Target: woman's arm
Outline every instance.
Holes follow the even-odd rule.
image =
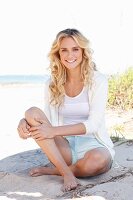
[[[84,124],[81,123],[73,125],[56,126],[54,128],[51,124],[50,126],[46,121],[39,119],[37,119],[35,120],[41,124],[37,126],[33,126],[29,129],[30,133],[34,139],[41,140],[49,138],[53,138],[57,136],[66,136],[77,135],[81,135],[85,134],[86,130]]]
[[[95,83],[93,87],[91,92],[92,92],[91,98],[89,103],[90,105],[90,111],[89,115],[88,120],[84,121],[83,124],[85,125],[86,129],[86,134],[96,133],[101,125],[103,122],[104,124],[104,118],[106,106],[108,94],[108,80],[104,75],[100,74],[99,74],[95,81]]]
[[[72,125],[68,125],[53,127],[53,131],[55,136],[59,136],[57,135],[63,136],[78,135],[82,135],[86,133],[86,129],[84,124],[83,123],[80,123]]]

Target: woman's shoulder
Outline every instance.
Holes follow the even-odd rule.
[[[94,76],[93,77],[94,81],[99,82],[99,81],[102,82],[100,81],[105,82],[103,81],[107,82],[108,80],[108,79],[107,75],[104,74],[98,71],[94,71]]]

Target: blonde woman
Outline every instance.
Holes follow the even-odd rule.
[[[29,108],[25,113],[25,118],[20,120],[18,127],[19,136],[24,139],[32,137],[53,164],[54,167],[38,167],[30,170],[30,176],[37,176],[49,174],[50,175],[61,175],[64,180],[63,191],[68,191],[76,188],[79,183],[77,177],[86,177],[98,175],[108,171],[111,167],[115,152],[114,153],[113,144],[105,128],[105,124],[104,117],[107,99],[108,87],[107,77],[97,71],[92,59],[92,52],[89,46],[89,42],[86,37],[76,29],[65,29],[57,34],[56,38],[52,45],[49,55],[50,61],[51,77],[47,82],[45,86],[45,107],[43,111],[36,107]]]

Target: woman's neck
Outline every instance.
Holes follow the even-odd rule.
[[[71,70],[67,71],[67,82],[71,83],[82,82],[83,81],[81,77],[81,73],[79,69],[77,70]]]

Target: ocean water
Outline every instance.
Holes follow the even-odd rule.
[[[0,82],[1,86],[3,83],[4,85],[7,84],[41,84],[46,83],[44,82],[48,79],[48,75],[4,75],[0,76]]]

